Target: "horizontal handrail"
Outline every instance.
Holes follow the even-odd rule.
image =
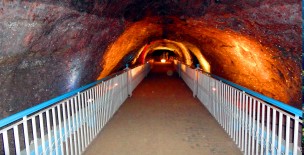
[[[74,90],[64,94],[57,97],[41,103],[33,107],[26,109],[22,111],[9,116],[0,120],[0,128],[4,127],[9,124],[14,122],[24,117],[24,116],[28,116],[34,113],[52,105],[70,97],[93,86],[94,86],[115,76],[117,76],[125,72],[125,70],[123,70],[116,73],[110,75],[104,78],[91,83]]]

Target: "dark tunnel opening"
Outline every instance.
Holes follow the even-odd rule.
[[[155,61],[161,62],[162,59],[165,59],[167,61],[171,61],[175,58],[177,58],[177,55],[173,52],[170,50],[156,50],[150,53],[146,56],[146,61],[152,60]]]
[[[191,59],[192,57],[192,63],[191,67],[196,68],[196,67],[200,67],[200,68],[203,66],[200,66],[200,63],[198,59],[193,53],[190,49]]]

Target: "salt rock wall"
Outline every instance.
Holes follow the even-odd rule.
[[[1,85],[0,94],[1,101],[0,108],[0,118],[16,112],[36,104],[72,90],[96,80],[97,76],[102,69],[100,63],[104,51],[109,43],[113,42],[123,31],[125,24],[122,18],[114,18],[102,17],[73,9],[64,5],[35,2],[0,2],[0,63],[0,81]]]
[[[296,107],[301,107],[301,56],[302,52],[301,29],[302,20],[301,15],[301,0],[205,0],[198,1],[180,0],[115,0],[111,1],[101,0],[43,0],[19,1],[1,0],[0,5],[0,82],[1,86],[0,93],[0,118],[4,117],[67,92],[94,81],[101,75],[107,75],[123,68],[125,64],[131,62],[141,47],[150,42],[160,39],[168,39],[181,42],[188,42],[199,47],[202,53],[210,63],[212,73]],[[265,70],[253,69],[249,72],[244,67],[252,62],[252,57],[259,58],[257,63],[263,64]],[[117,44],[117,58],[109,57],[109,48]],[[115,59],[115,64],[108,64],[107,59]],[[234,57],[238,51],[244,57]],[[253,48],[247,50],[245,42]],[[267,72],[267,79],[263,76]],[[122,44],[116,42],[121,40]],[[229,39],[229,35],[234,37]]]

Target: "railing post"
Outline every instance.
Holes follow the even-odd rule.
[[[148,63],[146,63],[144,67],[145,67],[145,77],[147,77],[150,69],[150,64]]]
[[[193,90],[193,97],[196,97],[197,96],[198,86],[198,76],[199,64],[197,64],[196,67],[194,74],[193,81],[194,79]]]
[[[128,64],[126,64],[127,79],[127,84],[128,96],[131,97],[132,95],[132,78],[131,71],[128,66]]]

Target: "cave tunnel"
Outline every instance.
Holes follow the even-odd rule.
[[[0,4],[0,102],[0,118],[2,118],[90,83],[125,68],[126,64],[133,66],[144,63],[154,53],[161,50],[166,51],[187,65],[194,66],[198,63],[201,68],[205,71],[219,76],[250,89],[300,109],[301,105],[301,93],[302,81],[301,77],[302,49],[301,27],[302,21],[300,0],[202,0],[195,1],[185,0],[123,0],[119,1],[51,0],[16,1],[2,0]]]

